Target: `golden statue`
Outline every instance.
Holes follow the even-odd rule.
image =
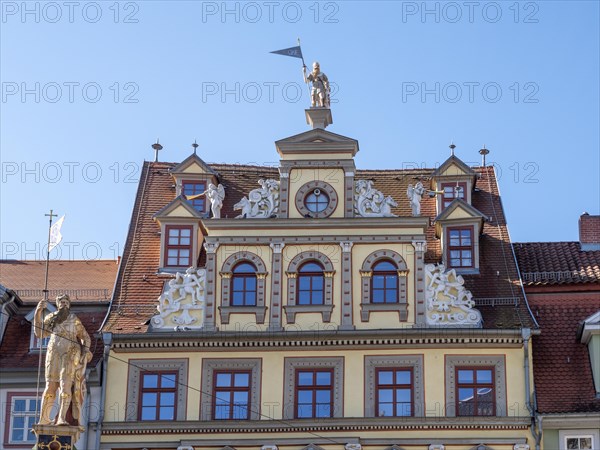
[[[64,294],[56,298],[57,311],[50,314],[42,320],[42,315],[47,305],[47,300],[39,301],[35,311],[34,326],[34,332],[37,338],[41,339],[50,336],[45,359],[45,372],[46,386],[42,398],[40,419],[39,424],[46,425],[53,423],[50,414],[55,400],[57,391],[60,386],[59,411],[54,424],[59,425],[80,425],[82,410],[86,392],[85,374],[86,366],[93,356],[89,349],[91,341],[90,337],[79,318],[70,312],[71,301],[68,295]],[[77,423],[71,424],[67,421],[67,415],[70,405],[73,418]]]

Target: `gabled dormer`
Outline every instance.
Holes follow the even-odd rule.
[[[479,240],[485,218],[482,213],[462,199],[456,198],[435,218],[436,228],[436,236],[441,239],[442,257],[443,264],[449,269],[456,269],[456,273],[479,273]]]
[[[432,173],[432,190],[439,192],[436,205],[438,214],[439,214],[450,205],[455,198],[460,198],[470,205],[472,202],[472,194],[477,178],[477,173],[457,157],[453,154],[437,169]]]
[[[182,196],[179,196],[156,213],[153,217],[160,227],[160,233],[161,237],[159,271],[174,272],[196,265],[203,238],[200,228],[200,220],[203,216]]]
[[[353,139],[330,132],[320,128],[315,128],[309,131],[280,140],[275,142],[280,158],[280,218],[300,218],[353,217],[354,185],[355,164],[353,159],[359,149],[358,142]]]
[[[217,184],[217,178],[218,174],[195,153],[193,153],[179,164],[170,170],[170,173],[174,179],[176,191],[176,198],[182,195],[191,196],[201,194],[207,190],[209,183]],[[204,195],[196,199],[187,201],[202,215],[206,214],[209,210],[210,206]]]

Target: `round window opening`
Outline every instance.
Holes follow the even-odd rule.
[[[324,211],[329,205],[329,198],[325,192],[318,188],[316,188],[307,194],[304,200],[305,207],[311,212],[315,213],[319,213]]]

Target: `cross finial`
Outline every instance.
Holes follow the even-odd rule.
[[[194,155],[196,155],[197,151],[197,149],[199,146],[196,141],[196,139],[195,139],[193,144],[192,144]]]
[[[49,217],[49,219],[51,222],[53,218],[59,216],[55,214],[53,214],[53,210],[51,209],[49,214],[45,214],[45,216]]]

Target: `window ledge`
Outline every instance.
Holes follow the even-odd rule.
[[[220,312],[222,324],[229,324],[229,314],[255,314],[257,324],[264,324],[266,313],[267,307],[263,306],[219,306],[218,308]]]
[[[287,305],[282,307],[285,310],[287,322],[290,323],[295,323],[295,315],[299,313],[321,313],[323,322],[330,323],[332,311],[334,306],[332,305]]]
[[[360,303],[361,313],[361,320],[364,322],[368,322],[370,319],[370,312],[392,312],[397,311],[399,315],[399,320],[403,322],[407,321],[408,311],[408,303]]]
[[[479,268],[455,268],[450,266],[450,267],[446,268],[449,270],[454,269],[457,274],[462,275],[476,275],[480,274],[480,272]]]

